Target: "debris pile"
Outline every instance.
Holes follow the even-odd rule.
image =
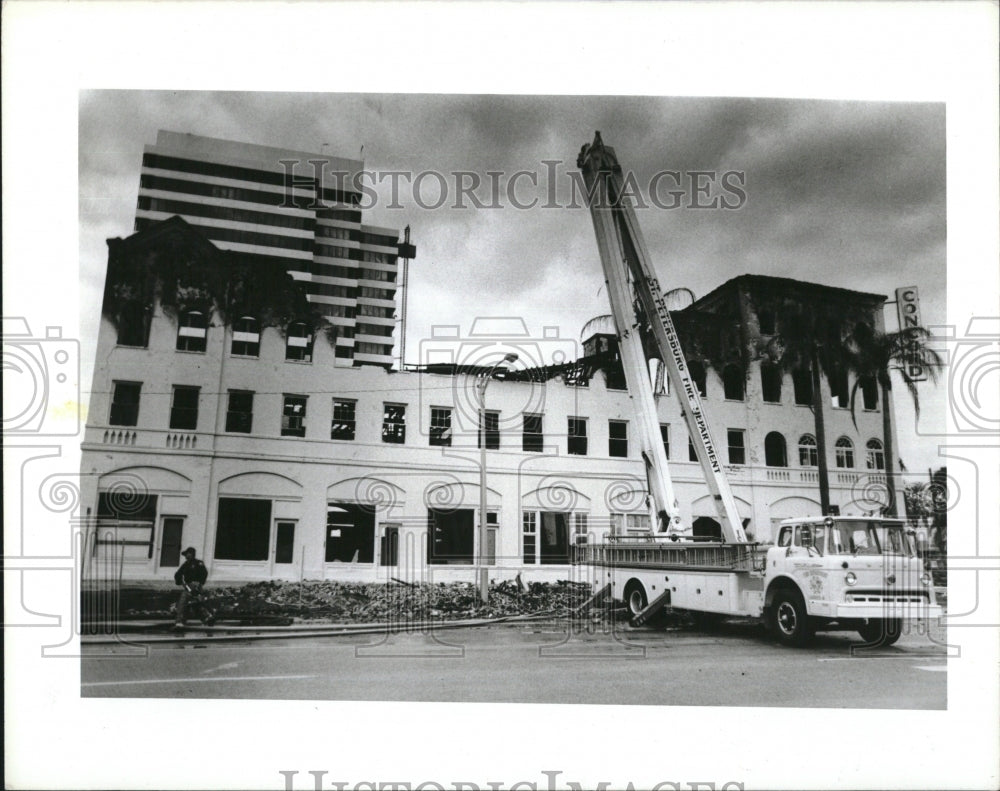
[[[205,599],[222,619],[273,616],[293,617],[298,621],[342,623],[389,623],[403,621],[495,618],[528,615],[565,616],[588,599],[592,591],[587,583],[563,580],[553,583],[534,582],[525,584],[518,580],[491,584],[488,603],[480,602],[477,587],[470,583],[411,583],[395,580],[387,584],[322,581],[285,582],[269,581],[226,587],[207,587]],[[128,591],[122,591],[120,615],[123,619],[172,617],[177,597],[174,591],[164,591],[154,599],[147,594],[130,600]]]

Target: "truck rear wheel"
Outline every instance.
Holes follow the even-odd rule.
[[[776,593],[769,611],[768,619],[770,630],[780,642],[786,645],[800,646],[806,644],[813,635],[813,629],[809,620],[804,601],[798,591],[787,589],[780,589]]]
[[[643,586],[641,583],[633,579],[626,585],[623,596],[630,619],[635,618],[647,605],[648,600]]]
[[[892,619],[871,619],[857,631],[865,642],[874,646],[889,646],[898,641],[902,632],[902,619],[894,618]]]

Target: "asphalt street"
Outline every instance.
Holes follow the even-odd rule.
[[[776,645],[757,625],[730,622],[710,631],[649,629],[571,632],[566,621],[378,635],[213,643],[211,638],[156,645],[85,646],[81,672],[81,694],[85,697],[448,701],[700,705],[913,709],[946,709],[947,651],[942,633],[907,632],[894,647],[866,650],[856,633],[820,633],[809,647],[793,649]]]

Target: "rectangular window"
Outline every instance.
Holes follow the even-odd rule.
[[[152,311],[152,305],[138,300],[133,300],[124,304],[120,310],[117,331],[117,345],[139,347],[144,348],[148,346],[148,342]]]
[[[374,563],[375,528],[375,514],[373,509],[355,504],[335,502],[328,504],[325,549],[325,563]]]
[[[795,405],[811,406],[813,401],[813,388],[812,375],[810,369],[798,369],[792,372],[794,396]]]
[[[288,326],[286,340],[286,360],[293,361],[311,362],[313,350],[313,335],[311,329],[303,322],[294,322]]]
[[[483,440],[483,434],[485,434],[485,445],[486,449],[499,449],[500,445],[499,419],[500,413],[495,411],[487,411],[484,415],[484,421],[485,425],[481,426],[477,438],[477,447],[481,447]]]
[[[574,515],[574,539],[573,543],[576,545],[582,545],[587,544],[589,539],[588,520],[588,514],[578,513]]]
[[[138,417],[141,383],[116,381],[113,384],[113,392],[109,418],[109,424],[115,426],[136,426]]]
[[[564,564],[569,562],[569,513],[543,511],[541,515],[541,529],[538,536],[539,542],[539,564]]]
[[[698,462],[697,452],[694,445],[693,441],[689,436],[688,445],[688,451],[689,461],[694,462]]]
[[[522,532],[523,562],[526,564],[535,564],[536,560],[537,532],[537,516],[535,512],[524,512],[522,520]]]
[[[669,424],[660,424],[660,431],[665,455],[668,460],[670,459],[670,439]]]
[[[745,456],[744,431],[737,429],[727,429],[728,454],[729,464],[740,465],[745,464]]]
[[[523,418],[522,449],[525,451],[540,452],[543,450],[543,427],[542,422],[543,418],[542,414],[532,413],[524,413]]]
[[[232,391],[228,392],[228,405],[226,419],[226,432],[233,433],[250,433],[252,429],[253,407],[253,401],[254,393],[247,391]]]
[[[428,509],[428,563],[435,565],[471,565],[473,561],[474,533],[474,511],[470,509],[444,510]]]
[[[578,455],[587,455],[587,418],[569,417],[568,422],[567,450],[569,454]]]
[[[627,421],[609,420],[609,456],[623,458],[628,456],[628,425]]]
[[[123,560],[152,560],[155,544],[155,523],[159,496],[142,493],[140,496],[123,498],[113,491],[99,492],[97,514],[97,533],[96,540],[98,544],[114,545],[114,557],[120,557],[119,552],[123,553]]]
[[[772,364],[763,363],[760,368],[760,371],[763,401],[769,403],[781,403],[782,373],[778,367]]]
[[[451,408],[436,408],[432,407],[430,427],[429,444],[433,446],[450,446],[452,442],[451,419]]]
[[[281,432],[281,436],[305,437],[305,430],[306,404],[307,396],[284,394]]]
[[[162,521],[162,529],[159,567],[171,567],[176,568],[181,562],[181,555],[184,517],[164,517]]]
[[[236,498],[220,498],[214,557],[219,560],[264,561],[268,560],[271,528],[271,501],[264,499]]]
[[[294,562],[294,534],[295,522],[278,522],[276,528],[275,553],[275,563],[282,564],[289,564]]]
[[[196,430],[197,424],[199,395],[200,387],[174,385],[173,390],[169,428],[181,430]]]
[[[235,356],[244,356],[255,357],[259,356],[260,342],[260,324],[254,317],[244,316],[234,322],[232,335],[231,354]]]
[[[356,410],[356,402],[352,400],[339,399],[335,398],[333,402],[333,413],[331,427],[331,439],[344,440],[355,440]]]
[[[393,404],[386,403],[384,406],[382,430],[382,441],[387,443],[398,444],[405,444],[405,405]]]
[[[840,371],[836,371],[827,377],[831,391],[831,408],[849,408],[848,378],[846,372]]]

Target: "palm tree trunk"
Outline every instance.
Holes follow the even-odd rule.
[[[886,516],[894,517],[898,515],[897,502],[897,493],[895,483],[895,451],[893,442],[891,404],[891,384],[881,384],[883,428],[883,439],[885,454],[885,465],[886,483],[888,495],[888,505],[886,509]]]
[[[819,485],[820,491],[821,511],[823,516],[830,515],[830,502],[829,473],[827,459],[823,399],[820,385],[821,381],[818,356],[813,349],[811,364],[812,387],[813,393],[813,409],[817,444]]]

